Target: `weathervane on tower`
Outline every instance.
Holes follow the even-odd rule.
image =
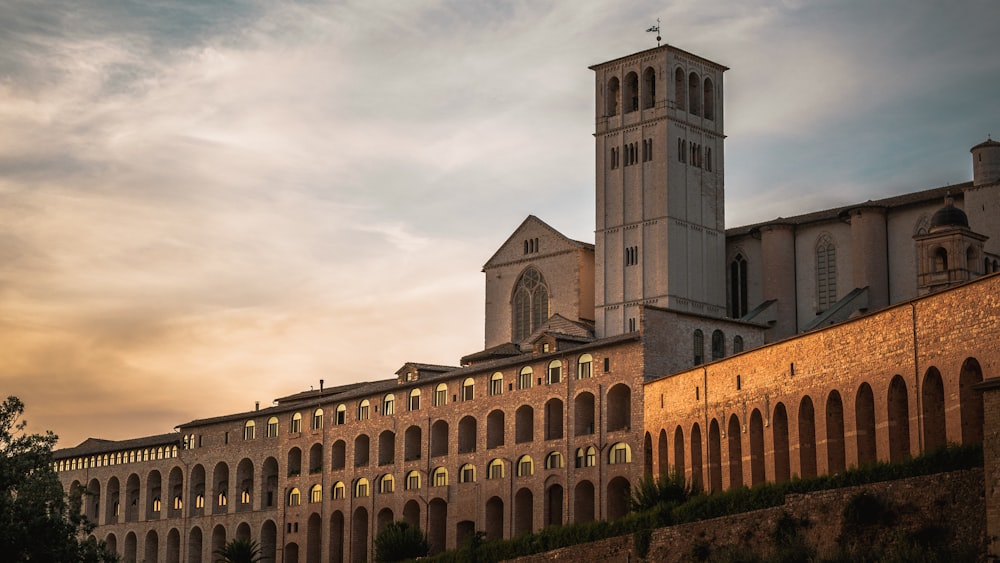
[[[652,26],[645,32],[654,32],[658,34],[656,38],[658,48],[660,45],[661,40],[660,31],[660,20],[661,19],[657,18],[657,26]]]

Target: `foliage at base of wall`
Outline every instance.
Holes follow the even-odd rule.
[[[796,479],[783,483],[764,483],[751,488],[741,487],[720,493],[706,494],[674,475],[663,475],[658,479],[648,477],[634,487],[633,512],[615,521],[596,521],[549,527],[533,534],[526,534],[506,540],[467,543],[459,548],[422,560],[440,563],[463,562],[491,563],[613,537],[633,534],[634,548],[638,554],[648,549],[649,534],[655,528],[697,521],[783,505],[787,494],[797,494],[862,485],[933,474],[983,467],[983,451],[981,445],[951,445],[896,464],[876,463],[834,474],[807,479]],[[775,543],[782,547],[775,552],[803,556],[805,548],[788,529],[799,529],[785,522],[784,530],[776,530]],[[905,559],[866,559],[845,542],[842,548],[847,562],[852,554],[868,561],[892,561]],[[723,546],[715,548],[711,560],[738,561],[743,559],[716,559],[725,556]],[[735,550],[731,557],[754,556],[745,551]],[[883,555],[894,557],[897,552],[887,548]],[[793,561],[804,559],[793,557],[776,560]],[[704,560],[697,557],[698,553],[691,553],[693,559]],[[845,521],[853,521],[851,517],[845,515]]]

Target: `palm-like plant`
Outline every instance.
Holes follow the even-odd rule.
[[[264,560],[260,553],[260,547],[256,541],[246,539],[234,539],[226,544],[224,547],[215,551],[215,555],[219,557],[215,563],[257,563]]]

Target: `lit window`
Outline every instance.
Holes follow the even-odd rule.
[[[415,470],[408,472],[406,479],[405,486],[406,490],[416,490],[420,489],[421,483],[420,473]]]
[[[432,483],[434,487],[448,486],[448,474],[447,470],[443,467],[438,467],[433,471],[432,476]]]
[[[174,510],[179,510],[183,509],[183,501],[181,496],[180,495],[176,495],[173,499],[173,506]]]
[[[548,382],[550,384],[560,383],[561,379],[561,361],[557,360],[554,360],[549,363],[547,374]]]
[[[369,496],[369,484],[368,479],[362,478],[357,481],[355,488],[355,498],[365,497]]]
[[[359,421],[364,420],[369,420],[370,401],[366,399],[360,402],[358,407],[358,411],[357,418]]]
[[[433,402],[434,406],[441,406],[447,404],[447,385],[441,382],[436,388],[433,397]]]
[[[243,426],[243,440],[253,440],[254,436],[254,423],[252,420],[248,420]]]
[[[342,481],[338,481],[333,488],[332,498],[335,500],[344,499],[346,495],[346,486]]]
[[[310,503],[319,503],[323,501],[322,492],[322,485],[316,483],[310,490]]]
[[[279,422],[277,417],[270,417],[267,422],[267,437],[276,437],[278,434],[278,428]]]
[[[529,389],[532,385],[532,380],[533,372],[530,367],[525,367],[521,369],[518,378],[518,389]]]
[[[153,512],[160,512],[161,510],[161,501],[159,497],[154,497],[152,504],[152,508]]]
[[[205,499],[204,495],[200,493],[196,495],[195,500],[195,508],[200,508],[198,509],[204,508],[205,504]]]
[[[503,374],[500,372],[496,372],[491,376],[490,387],[490,395],[493,396],[501,395],[503,391]]]
[[[383,494],[393,493],[394,489],[394,477],[390,474],[386,474],[388,475],[383,476],[379,482],[379,492]]]
[[[288,498],[288,506],[299,506],[301,503],[301,494],[298,488],[293,488],[290,492]]]
[[[414,389],[410,391],[409,397],[409,401],[408,410],[413,411],[419,410],[420,406],[420,389]]]
[[[219,507],[227,506],[228,502],[227,495],[225,491],[218,493],[217,499],[217,503]]]
[[[622,464],[631,462],[631,452],[627,443],[620,442],[613,445],[609,453],[609,464]]]
[[[346,423],[346,405],[341,404],[336,407],[335,425],[342,425]]]
[[[250,491],[248,488],[241,491],[241,498],[240,502],[244,505],[250,505],[252,500]]]
[[[561,453],[553,451],[547,455],[545,462],[545,469],[558,469],[563,467],[563,457]]]
[[[459,477],[459,483],[470,483],[475,482],[476,478],[475,471],[475,466],[471,464],[465,464],[460,468]]]
[[[290,432],[293,433],[300,433],[301,429],[302,417],[300,413],[295,413],[291,419]]]
[[[518,459],[517,466],[517,476],[522,477],[529,476],[533,474],[533,460],[529,455],[525,455]]]
[[[471,378],[467,378],[463,383],[462,388],[461,401],[468,401],[473,400],[474,396],[474,380]]]
[[[383,416],[387,416],[394,415],[394,407],[395,399],[393,394],[387,394],[383,399],[383,405],[382,412]]]
[[[578,379],[586,379],[592,377],[592,365],[593,359],[590,354],[583,354],[578,361]]]
[[[576,468],[591,467],[596,465],[596,449],[592,446],[587,448],[578,448],[576,451]]]
[[[313,414],[311,426],[312,430],[323,429],[323,411],[321,408],[316,410]]]

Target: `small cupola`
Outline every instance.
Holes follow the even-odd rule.
[[[944,229],[959,228],[969,229],[968,217],[965,212],[954,205],[954,200],[950,196],[945,198],[945,205],[934,213],[931,219],[929,232],[933,233]]]

